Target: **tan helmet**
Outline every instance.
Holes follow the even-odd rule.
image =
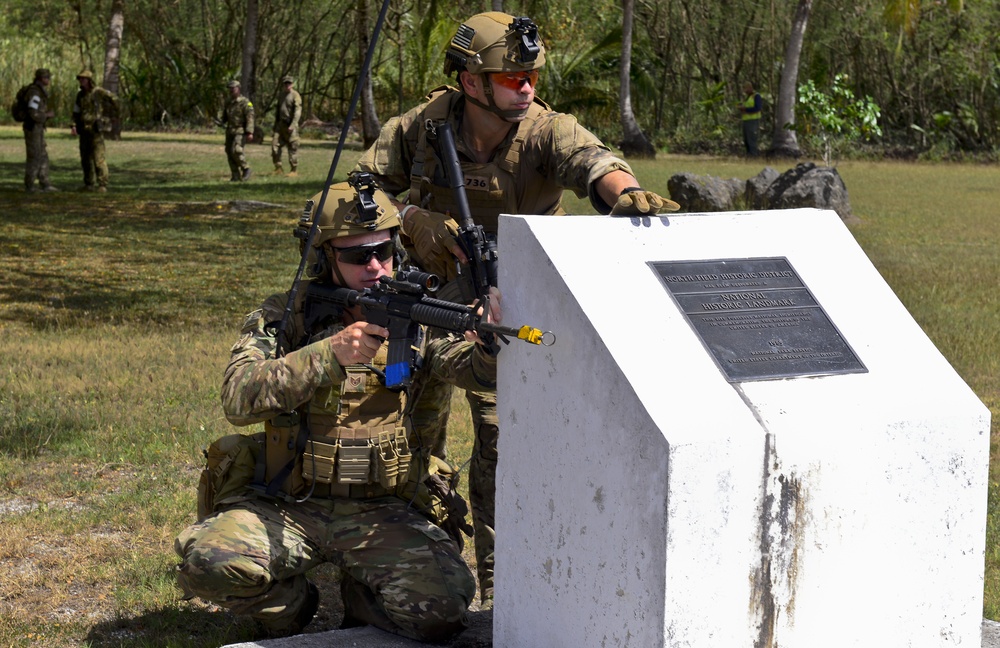
[[[89,70],[85,69],[78,74],[76,78],[79,80],[82,79],[88,79],[92,82],[94,81],[94,77],[93,73]]]
[[[445,57],[444,71],[446,75],[464,69],[474,74],[494,72],[511,72],[535,70],[545,65],[545,48],[538,36],[537,27],[529,17],[517,17],[501,12],[488,12],[475,15],[462,24],[449,44]]]
[[[386,193],[378,187],[369,173],[354,173],[347,181],[330,186],[322,212],[318,218],[317,231],[307,258],[307,273],[311,276],[325,276],[328,271],[328,261],[325,254],[318,253],[323,244],[334,239],[390,229],[390,236],[395,237],[402,222],[399,212]],[[304,244],[307,239],[317,207],[322,197],[322,191],[309,200],[294,234]]]
[[[241,84],[239,80],[238,80],[232,79],[234,80],[229,81],[227,85],[228,88],[241,87]]]

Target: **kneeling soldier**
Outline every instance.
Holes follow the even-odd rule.
[[[308,281],[303,281],[288,319],[283,318],[290,294],[275,294],[247,317],[225,373],[221,397],[227,418],[237,426],[264,422],[264,433],[224,437],[208,449],[208,464],[199,487],[199,522],[182,532],[176,542],[179,583],[189,597],[196,595],[258,620],[270,637],[298,633],[310,622],[317,609],[319,593],[305,575],[311,568],[328,561],[341,569],[346,628],[364,623],[420,641],[446,641],[465,628],[467,609],[475,594],[475,579],[461,556],[458,528],[468,528],[454,491],[434,493],[427,485],[444,483],[448,467],[407,437],[406,393],[385,388],[379,377],[386,365],[389,330],[367,321],[358,307],[339,308],[319,319],[309,312]],[[402,258],[397,236],[401,217],[386,194],[372,185],[342,183],[329,190],[310,254],[312,281],[363,292],[391,273]],[[414,386],[430,373],[469,389],[495,386],[496,364],[471,333],[464,343],[427,347],[414,375]],[[274,323],[286,319],[287,337],[275,331]],[[284,338],[290,341],[287,355],[276,350]],[[490,320],[500,318],[497,304]]]

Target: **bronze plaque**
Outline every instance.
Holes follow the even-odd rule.
[[[785,257],[693,261],[662,261],[649,263],[730,382],[737,382],[830,374],[863,373],[868,371]]]

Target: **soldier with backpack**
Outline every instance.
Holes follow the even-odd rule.
[[[46,121],[55,115],[47,108],[48,88],[51,82],[51,74],[48,69],[40,68],[35,71],[34,82],[19,89],[12,111],[15,120],[22,122],[26,148],[25,185],[26,191],[58,191],[49,181],[49,163],[45,138]]]
[[[118,99],[113,93],[103,88],[95,86],[93,72],[84,69],[77,77],[80,87],[74,105],[72,134],[79,137],[79,147],[84,178],[84,185],[81,190],[105,192],[109,181],[109,173],[105,155],[104,133],[109,132],[118,115]]]

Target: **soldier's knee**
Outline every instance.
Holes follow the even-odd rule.
[[[234,551],[214,546],[190,544],[184,550],[181,563],[177,568],[178,581],[185,591],[207,599],[217,599],[232,596],[245,597],[261,593],[267,590],[271,583],[270,573],[260,565],[246,556]]]

